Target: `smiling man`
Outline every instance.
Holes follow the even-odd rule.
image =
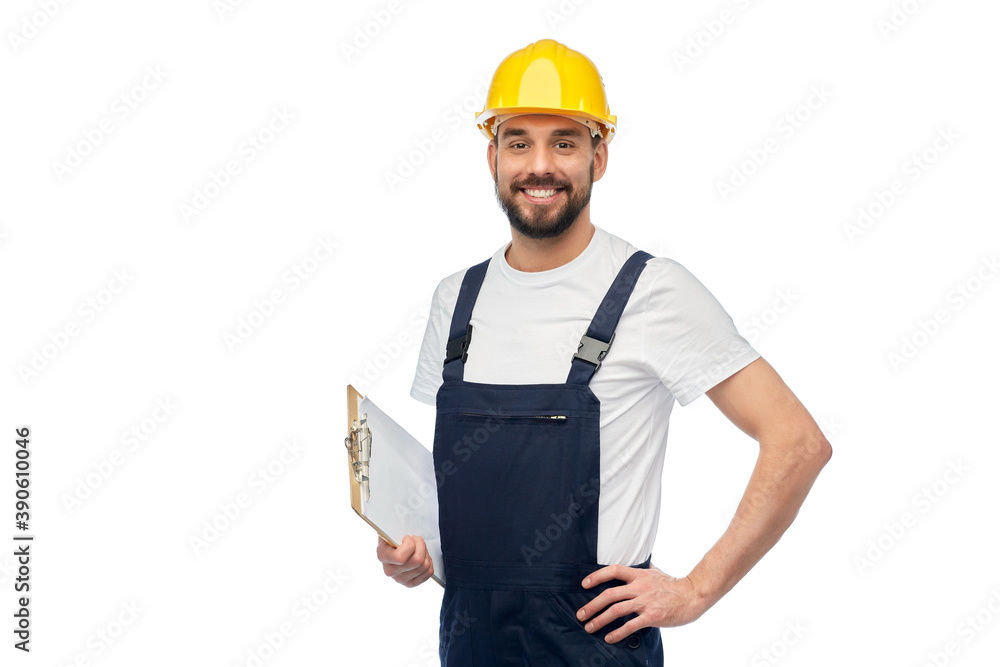
[[[594,231],[589,214],[589,205],[593,182],[603,176],[607,158],[607,145],[599,131],[591,137],[591,128],[571,117],[547,114],[509,114],[500,118],[499,136],[503,138],[502,146],[497,138],[489,144],[487,156],[494,181],[498,203],[510,222],[513,237],[520,237],[517,246],[511,245],[515,258],[507,254],[507,261],[520,270],[531,271],[545,270],[529,264],[540,262],[550,268],[564,264],[580,253],[588,244]],[[503,153],[502,169],[498,159]],[[537,148],[539,144],[545,145],[544,151]],[[525,260],[530,263],[520,267]]]
[[[587,126],[557,115],[526,114],[515,116],[503,125],[501,132],[504,139],[504,178],[501,190],[497,142],[492,142],[488,149],[488,158],[495,183],[496,195],[501,208],[507,216],[514,231],[530,238],[554,238],[571,229],[582,211],[588,208],[593,183],[595,179],[595,161],[600,160],[600,179],[607,156],[606,144],[600,143],[600,133],[591,141]],[[575,183],[558,178],[550,171],[554,166],[539,163],[558,159],[560,171],[578,177]],[[553,143],[554,153],[530,151],[530,144],[540,140]],[[604,147],[593,155],[587,148],[588,143]],[[525,174],[515,182],[506,174]],[[523,201],[518,201],[518,194],[523,195]]]
[[[486,153],[499,204],[510,222],[511,240],[485,261],[444,278],[435,291],[411,395],[438,408],[433,453],[438,480],[439,523],[446,583],[440,614],[440,654],[442,665],[664,665],[660,628],[683,625],[699,618],[740,580],[786,531],[832,450],[813,419],[774,370],[737,331],[731,318],[708,290],[676,260],[653,257],[591,222],[589,201],[594,183],[604,176],[617,119],[608,110],[601,76],[587,57],[552,40],[541,40],[508,56],[494,74],[485,109],[476,117],[481,131],[491,140]],[[723,414],[759,444],[758,460],[730,526],[686,577],[672,577],[650,563],[660,510],[660,485],[669,420],[675,402],[686,405],[706,393]],[[380,539],[376,552],[386,574],[407,587],[417,586],[431,577],[432,563],[421,536],[408,536],[394,549]]]

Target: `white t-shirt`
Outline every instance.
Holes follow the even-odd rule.
[[[597,556],[600,564],[636,565],[651,555],[659,520],[662,470],[670,415],[675,399],[683,406],[760,356],[737,330],[730,316],[704,285],[679,263],[667,258],[651,258],[642,271],[616,329],[614,341],[599,370],[593,375],[589,386],[600,401],[601,466]],[[473,335],[464,372],[465,381],[495,384],[565,383],[575,351],[617,273],[636,247],[596,226],[588,247],[571,262],[548,271],[522,272],[511,268],[504,256],[509,243],[495,252],[489,265],[472,314]],[[442,279],[434,293],[410,396],[435,406],[451,321],[465,269]]]

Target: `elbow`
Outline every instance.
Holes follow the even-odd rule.
[[[832,446],[826,437],[817,429],[808,439],[806,448],[814,462],[817,468],[817,472],[823,468],[828,463],[832,456]]]
[[[764,456],[775,456],[774,461],[784,466],[788,474],[797,474],[814,479],[832,458],[832,445],[817,426],[804,427],[788,433],[785,437],[763,438],[759,440]]]

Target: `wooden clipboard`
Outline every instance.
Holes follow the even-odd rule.
[[[431,453],[375,405],[371,399],[363,396],[351,385],[347,385],[347,411],[348,425],[345,446],[347,450],[351,505],[355,512],[392,546],[397,547],[405,534],[419,535],[423,538],[434,563],[433,579],[444,587],[444,572],[437,521],[437,502],[433,460]]]

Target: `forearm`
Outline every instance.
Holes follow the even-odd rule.
[[[733,587],[773,546],[791,524],[818,474],[830,457],[830,445],[820,433],[784,443],[761,440],[758,460],[734,517],[726,531],[690,573],[689,578],[699,593],[703,610],[707,610]]]

